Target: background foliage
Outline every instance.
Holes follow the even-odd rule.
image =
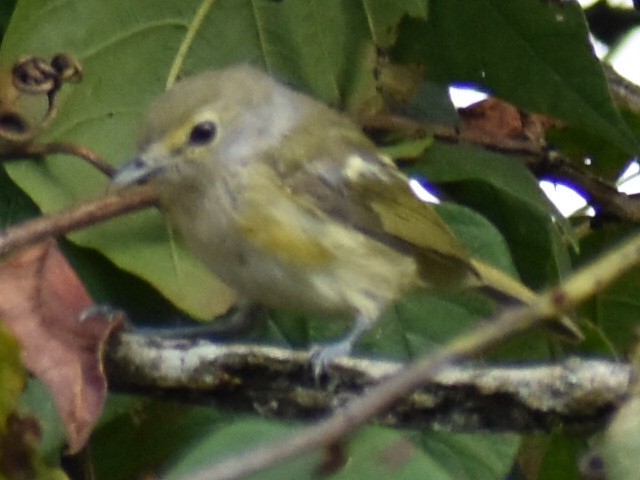
[[[591,171],[613,181],[638,151],[638,118],[628,113],[626,122],[611,101],[602,67],[593,54],[583,11],[574,2],[427,0],[398,1],[368,0],[221,0],[63,1],[19,0],[13,11],[11,1],[0,6],[0,70],[7,70],[21,55],[34,54],[47,58],[58,52],[71,52],[84,66],[84,81],[61,91],[59,115],[42,140],[72,141],[86,146],[118,165],[134,155],[137,126],[148,103],[174,79],[244,61],[264,68],[280,79],[360,118],[382,106],[381,80],[374,75],[381,63],[419,65],[425,81],[417,90],[430,92],[429,109],[425,111],[420,94],[412,98],[412,116],[418,120],[438,121],[455,126],[457,121],[445,87],[452,82],[470,83],[525,110],[547,114],[561,120],[567,127],[556,135],[556,144],[580,165],[585,149],[596,142]],[[536,289],[557,282],[571,269],[610,246],[629,231],[630,225],[607,225],[575,246],[567,238],[569,228],[542,193],[533,174],[517,158],[473,147],[434,142],[411,162],[411,173],[429,181],[452,205],[444,205],[440,211],[472,253],[518,275]],[[196,262],[170,234],[156,211],[145,211],[71,234],[64,250],[97,301],[124,307],[136,322],[158,323],[189,315],[203,320],[224,312],[232,303],[232,294]],[[140,398],[113,395],[90,448],[97,478],[135,478],[159,468],[176,474],[250,443],[273,440],[300,426]],[[514,435],[406,432],[370,427],[358,434],[349,446],[350,464],[336,475],[342,479],[384,474],[396,478],[501,479],[515,468],[519,439]],[[493,304],[470,293],[454,292],[446,295],[418,294],[398,304],[361,346],[361,352],[405,359],[432,350],[491,312]],[[78,159],[56,155],[42,161],[24,160],[9,161],[0,179],[0,219],[5,226],[41,212],[54,212],[106,190],[108,180]],[[585,351],[621,355],[638,320],[637,276],[634,272],[600,295],[580,312],[588,321]],[[255,334],[266,341],[302,346],[334,336],[346,327],[311,315],[271,312],[269,328]],[[543,460],[542,478],[555,478],[550,472],[562,472],[562,478],[576,478],[576,453],[585,445],[573,439],[553,438],[554,447]],[[549,358],[549,344],[542,335],[532,334],[502,347],[495,355],[510,360]],[[43,417],[42,455],[55,465],[64,441],[54,419]],[[311,475],[318,459],[312,454],[260,476],[266,478],[301,478]],[[47,403],[46,392],[33,385],[27,389],[25,404]],[[387,461],[384,452],[399,447],[406,462]]]

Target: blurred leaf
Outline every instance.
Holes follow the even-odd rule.
[[[50,480],[69,480],[64,472],[58,468],[49,466],[37,454],[36,449],[40,434],[38,422],[34,417],[11,415],[6,422],[6,433],[0,437],[0,455],[2,462],[0,466],[0,477],[4,479],[27,479]]]
[[[9,178],[4,169],[0,169],[0,228],[5,228],[10,225],[15,224],[33,217],[39,214],[37,206],[26,196],[24,192],[17,187],[13,181]]]
[[[230,425],[225,425],[210,431],[202,436],[197,442],[193,442],[190,449],[183,451],[176,459],[167,471],[166,479],[178,479],[188,473],[213,463],[216,459],[220,459],[229,454],[242,452],[254,446],[273,443],[283,439],[288,435],[301,428],[270,420],[254,418],[256,419],[241,419]],[[314,468],[320,462],[320,456],[316,453],[302,454],[271,469],[255,474],[250,478],[259,479],[308,478],[313,478]]]
[[[397,36],[397,28],[400,21],[404,16],[426,19],[428,11],[428,0],[420,0],[411,2],[391,0],[363,0],[363,7],[369,20],[372,30],[371,34],[374,42],[378,47],[383,48],[389,47],[395,43]]]
[[[457,201],[469,206],[486,216],[500,231],[507,242],[516,265],[525,283],[537,288],[557,280],[568,265],[566,247],[562,244],[558,227],[553,218],[555,211],[538,186],[536,178],[518,161],[502,155],[478,149],[461,146],[452,146],[436,142],[425,154],[425,161],[417,164],[412,170],[431,181],[438,184]]]
[[[6,421],[8,417],[14,410],[24,387],[26,382],[26,372],[20,360],[20,346],[12,334],[8,331],[4,325],[0,323],[0,385],[2,385],[2,389],[0,389],[0,435],[6,435]]]
[[[593,136],[590,132],[575,128],[549,129],[546,137],[550,147],[560,151],[569,159],[596,174],[613,181],[620,175],[630,158],[628,153],[609,142],[603,142],[601,138]],[[582,194],[580,186],[568,184]],[[589,165],[585,164],[586,159],[589,159]]]
[[[421,156],[425,151],[429,147],[433,144],[433,140],[430,136],[413,140],[408,140],[381,148],[380,151],[384,154],[396,160],[401,159],[413,159]]]
[[[60,454],[64,449],[67,442],[67,436],[64,424],[56,407],[51,393],[43,382],[35,378],[31,378],[28,382],[25,390],[20,400],[20,411],[30,415],[38,419],[41,433],[41,437],[38,449],[39,453],[48,463],[53,464],[58,463]]]
[[[577,467],[580,455],[586,452],[586,442],[584,438],[578,435],[574,436],[568,436],[559,431],[549,435],[544,458],[540,469],[539,478],[546,480],[584,480],[585,478],[578,471]]]
[[[191,407],[167,401],[152,401],[125,395],[115,395],[111,394],[107,402],[105,417],[92,436],[93,463],[97,479],[122,480],[134,478],[142,478],[149,473],[163,469],[174,459],[180,456],[213,427],[225,419],[229,421],[234,417],[224,416],[210,406],[204,407]]]
[[[362,348],[389,357],[406,361],[436,351],[458,335],[474,327],[493,312],[495,305],[491,301],[470,292],[454,292],[444,295],[418,293],[409,296],[401,301],[381,319],[380,326],[372,335],[362,341]],[[404,354],[399,355],[402,347]]]
[[[581,306],[579,312],[593,324],[595,328],[588,337],[587,343],[582,346],[585,351],[598,352],[602,354],[621,356],[628,350],[640,323],[638,293],[640,289],[640,271],[635,267],[612,284],[605,287],[591,299]],[[611,248],[620,242],[635,230],[630,226],[606,225],[592,233],[583,240],[581,254],[576,260],[576,264],[583,264],[594,258],[602,252]]]
[[[468,208],[460,205],[444,203],[436,207],[437,211],[448,224],[470,254],[474,257],[489,263],[508,273],[518,279],[517,271],[513,263],[507,243],[497,228],[483,216]]]
[[[603,437],[601,449],[604,461],[607,480],[634,480],[638,477],[637,460],[640,455],[640,399],[636,394],[623,403],[613,417]]]
[[[351,442],[338,447],[343,449],[344,463],[336,464],[332,477],[338,479],[351,479],[375,477],[401,479],[427,478],[436,480],[461,479],[475,480],[503,478],[510,468],[510,461],[504,460],[512,457],[518,445],[517,437],[506,435],[470,435],[430,432],[419,435],[412,435],[380,427],[367,427],[358,433]],[[188,472],[214,463],[216,459],[235,452],[248,450],[253,445],[272,444],[295,432],[296,427],[262,419],[247,419],[212,432],[193,445],[191,451],[184,453],[182,458],[169,470],[168,478],[178,478]],[[318,469],[327,458],[328,452],[314,452],[297,457],[251,477],[257,479],[312,478],[318,474]]]
[[[613,144],[629,156],[636,154],[639,148],[638,142],[612,104],[603,71],[590,46],[587,26],[579,4],[572,2],[546,2],[485,0],[470,2],[463,0],[434,0],[430,4],[428,21],[405,19],[401,27],[398,42],[393,51],[399,61],[426,64],[429,77],[447,84],[454,82],[469,82],[489,90],[494,96],[502,98],[528,111],[548,114],[585,131],[602,142]],[[621,158],[617,158],[617,165],[606,164],[600,172],[605,173],[622,169]]]
[[[107,304],[124,311],[129,319],[137,326],[179,325],[184,320],[185,314],[179,310],[151,285],[140,278],[118,268],[97,251],[80,247],[68,241],[62,240],[59,245],[67,259],[81,279],[85,287],[90,293],[96,304],[100,305]]]
[[[37,452],[41,437],[39,419],[38,415],[29,415],[22,411],[18,411],[19,400],[25,386],[27,378],[27,373],[20,359],[21,353],[20,345],[1,323],[0,326],[0,391],[0,477],[9,479],[36,478],[44,480],[63,480],[67,478],[59,469],[49,467]]]
[[[15,8],[16,0],[3,0],[0,4],[0,47],[1,45],[3,36],[10,19],[12,13],[14,8]]]
[[[426,81],[418,85],[410,98],[404,99],[403,103],[393,102],[391,107],[396,113],[423,123],[455,127],[459,126],[459,120],[458,113],[449,95],[448,87],[431,81]]]

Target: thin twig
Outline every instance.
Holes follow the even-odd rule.
[[[615,184],[609,182],[578,166],[556,152],[549,152],[544,159],[530,157],[523,160],[533,172],[550,180],[566,182],[584,196],[588,203],[596,209],[597,214],[608,220],[615,219],[632,223],[640,223],[640,200],[618,190]]]
[[[4,159],[11,160],[18,158],[40,158],[47,155],[58,154],[67,154],[75,156],[84,160],[91,165],[110,178],[117,169],[107,162],[101,157],[89,149],[80,145],[69,143],[54,142],[42,144],[21,144],[12,149],[8,149],[0,151],[0,160]]]
[[[186,480],[218,480],[243,478],[285,460],[312,450],[334,444],[389,408],[396,401],[409,395],[417,388],[432,380],[444,367],[479,354],[535,326],[539,325],[585,300],[640,262],[640,233],[613,251],[603,255],[596,261],[580,269],[559,286],[540,295],[536,301],[529,305],[507,309],[494,320],[486,323],[466,334],[459,337],[437,352],[419,360],[394,376],[349,403],[328,418],[278,443],[254,448],[249,451],[228,457],[210,468],[185,477]]]
[[[471,130],[459,131],[455,129],[441,126],[424,124],[401,117],[391,116],[373,116],[366,119],[366,126],[372,128],[400,129],[415,135],[432,135],[435,139],[449,143],[463,143],[481,146],[485,149],[514,156],[522,160],[536,176],[567,183],[577,189],[596,210],[598,214],[609,220],[618,220],[633,223],[640,223],[640,200],[619,191],[615,184],[595,175],[586,168],[581,167],[565,157],[560,152],[549,149],[533,140],[514,138],[498,138]]]
[[[6,254],[13,250],[36,242],[48,237],[56,237],[94,224],[125,213],[155,205],[157,198],[155,190],[149,186],[141,186],[116,192],[75,206],[65,211],[43,216],[6,229],[0,232],[0,255]]]
[[[607,80],[609,85],[609,89],[616,104],[631,111],[636,114],[640,114],[640,86],[628,80],[624,77],[617,73],[613,67],[607,63],[603,63],[603,66]]]
[[[117,169],[94,152],[83,146],[69,143],[51,142],[53,143],[31,145],[25,150],[27,154],[31,154],[36,156],[40,156],[63,153],[75,156],[87,161],[88,163],[107,176],[111,178]]]

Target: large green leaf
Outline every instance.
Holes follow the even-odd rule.
[[[577,2],[532,2],[528,0],[515,0],[507,2],[499,0],[432,0],[428,20],[407,19],[403,24],[395,51],[397,57],[402,60],[425,64],[430,77],[445,82],[469,82],[484,87],[494,95],[505,99],[526,110],[550,114],[604,142],[610,143],[629,156],[637,154],[639,147],[638,142],[613,105],[602,68],[593,53],[584,16]],[[609,173],[622,168],[626,159],[618,155],[608,164],[604,161],[595,166],[599,172]]]
[[[554,209],[539,187],[536,178],[516,159],[478,149],[436,143],[425,153],[425,160],[417,165],[414,170],[430,181],[440,184],[455,200],[469,205],[487,217],[500,231],[505,238],[517,267],[525,282],[537,288],[556,281],[567,267],[568,263],[566,248],[562,243],[558,223],[554,218]]]
[[[410,440],[408,434],[379,427],[368,427],[357,434],[345,449],[348,461],[341,465],[336,465],[337,471],[333,472],[332,478],[341,479],[384,478],[404,479],[427,478],[437,480],[462,479],[475,480],[503,478],[510,468],[510,462],[504,460],[512,457],[518,446],[517,437],[508,435],[468,435],[428,432],[416,437],[415,441]],[[230,426],[215,430],[193,445],[169,472],[168,478],[180,478],[188,472],[212,463],[218,458],[264,443],[272,444],[294,432],[297,428],[268,420],[245,419]],[[323,459],[322,455],[313,452],[277,465],[252,477],[258,479],[313,478]]]

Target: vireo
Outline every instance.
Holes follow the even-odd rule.
[[[356,323],[346,338],[325,347],[314,358],[316,370],[322,370],[333,358],[349,354],[356,340],[373,325],[387,307],[412,289],[486,285],[525,302],[535,297],[531,291],[498,270],[471,258],[434,209],[414,196],[406,178],[347,117],[308,96],[294,91],[253,66],[241,65],[184,79],[153,102],[145,120],[137,157],[118,171],[112,182],[120,186],[150,182],[158,188],[160,207],[171,227],[175,229],[195,254],[219,277],[248,301],[289,309],[351,315]]]

